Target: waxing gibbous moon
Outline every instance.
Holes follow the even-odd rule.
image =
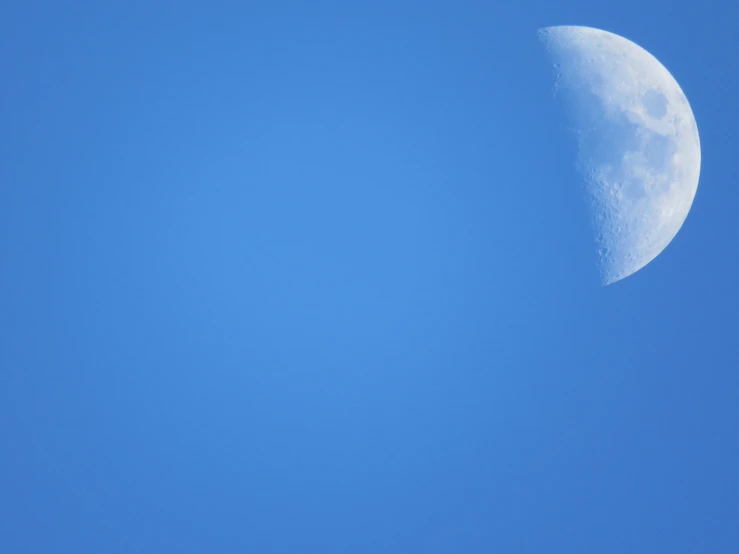
[[[664,250],[680,229],[693,203],[699,180],[701,153],[697,127],[690,105],[676,80],[654,56],[633,42],[615,34],[594,28],[575,26],[559,26],[540,29],[537,33],[553,59],[556,76],[555,91],[558,96],[563,96],[568,107],[578,143],[578,169],[583,177],[595,236],[598,265],[603,284],[609,284],[629,276],[645,266]]]

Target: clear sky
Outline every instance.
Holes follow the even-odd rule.
[[[736,553],[739,542],[739,273],[737,205],[739,9],[735,2],[627,1],[437,2],[147,2],[11,2],[4,7],[0,31],[0,552],[12,554],[253,553],[466,553]],[[591,25],[625,36],[653,53],[681,84],[697,119],[704,163],[693,209],[673,242],[645,269],[607,288],[599,285],[591,237],[574,167],[575,147],[552,95],[551,67],[535,30],[557,24]]]

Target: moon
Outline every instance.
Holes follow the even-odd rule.
[[[555,64],[555,96],[564,96],[578,144],[577,167],[582,176],[594,234],[597,262],[602,284],[607,285],[627,277],[645,266],[663,251],[681,228],[693,203],[699,180],[701,153],[697,124],[685,94],[668,70],[651,54],[630,40],[606,31],[583,26],[558,26],[539,29],[538,35]]]

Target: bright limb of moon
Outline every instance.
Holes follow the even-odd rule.
[[[629,276],[646,265],[662,252],[679,231],[693,203],[699,180],[701,153],[697,126],[690,106],[678,83],[658,60],[635,43],[612,33],[588,27],[558,26],[539,29],[539,36],[555,62],[557,94],[563,93],[570,107],[578,143],[578,169],[582,172],[595,234],[599,268],[603,284],[609,284]]]

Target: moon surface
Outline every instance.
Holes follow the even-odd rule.
[[[693,203],[699,180],[701,153],[697,125],[685,95],[674,78],[658,60],[638,45],[616,34],[593,28],[577,26],[558,26],[539,29],[538,34],[553,59],[556,76],[555,94],[563,96],[569,111],[578,146],[578,168],[584,179],[584,188],[590,211],[601,280],[604,285],[618,281],[638,271],[662,252],[679,231]]]

